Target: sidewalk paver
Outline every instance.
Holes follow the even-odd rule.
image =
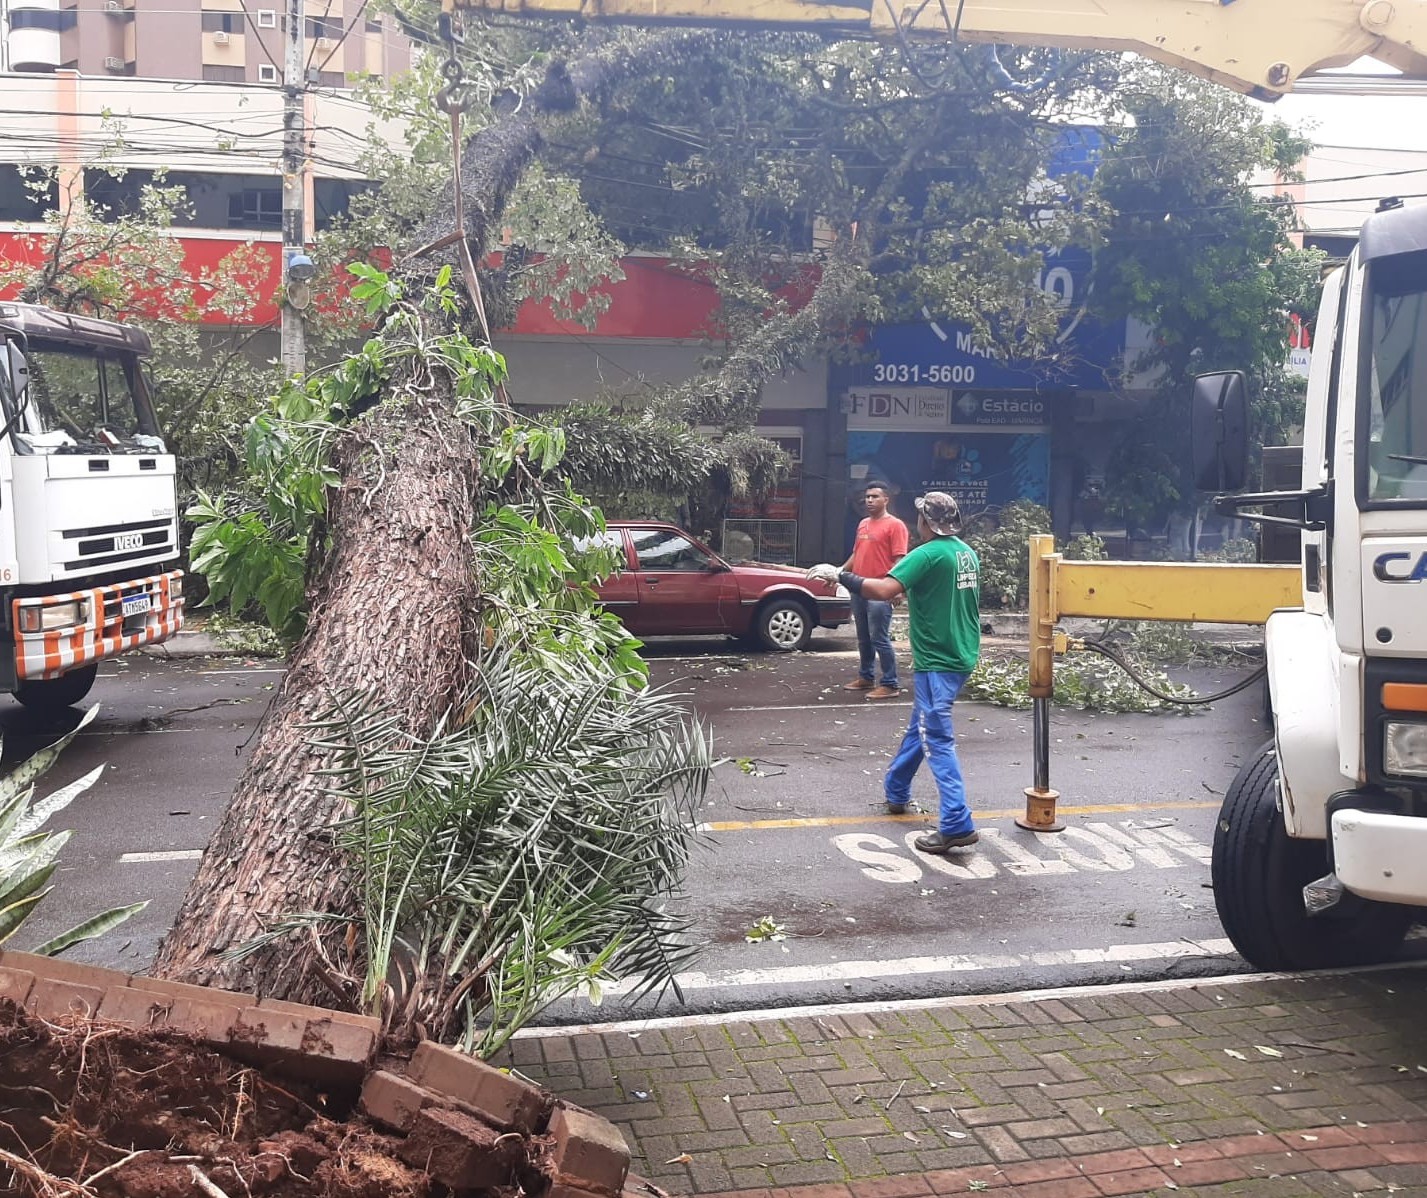
[[[737,1015],[663,1019],[605,1029],[528,1029],[499,1062],[619,1124],[630,1144],[634,1170],[674,1194],[752,1198],[929,1198],[992,1190],[1029,1198],[1100,1198],[1138,1193],[1213,1198],[1320,1198],[1325,1195],[1427,1195],[1427,966],[1295,976],[1271,975]]]

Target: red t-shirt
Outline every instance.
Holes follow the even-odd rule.
[[[852,555],[851,571],[865,578],[881,578],[887,576],[893,564],[908,553],[909,534],[906,525],[897,517],[888,514],[878,518],[866,517],[859,523]]]

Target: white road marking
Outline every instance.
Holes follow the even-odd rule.
[[[679,986],[690,991],[762,985],[792,985],[822,982],[905,977],[944,973],[965,973],[1014,968],[1161,961],[1222,956],[1236,951],[1227,939],[1113,945],[1102,948],[1055,950],[1017,954],[973,956],[967,955],[924,956],[889,960],[857,960],[817,965],[707,972],[693,971],[677,976]],[[602,987],[605,995],[615,995],[633,988],[633,983],[615,983]]]
[[[655,1017],[603,1023],[523,1028],[515,1033],[514,1039],[562,1038],[582,1034],[639,1032],[823,1017],[844,1017],[904,1011],[942,1010],[974,1006],[995,1006],[1110,995],[1165,992],[1191,988],[1204,992],[1216,988],[1275,981],[1299,982],[1317,977],[1336,977],[1423,966],[1399,962],[1386,965],[1345,970],[1298,973],[1248,973],[1215,977],[1083,985],[975,995],[959,995],[879,1001],[822,1004],[747,1011],[734,1011],[693,1015]],[[829,1038],[836,1038],[836,1033],[829,1029]]]
[[[966,881],[995,879],[1002,871],[1016,877],[1084,873],[1128,872],[1141,865],[1164,870],[1211,863],[1211,849],[1176,827],[1145,828],[1132,819],[1116,825],[1096,822],[1070,827],[1059,833],[1033,833],[1034,842],[1047,856],[1037,856],[1023,838],[1010,836],[1006,830],[980,826],[980,842],[974,851],[943,856],[921,853],[914,848],[919,831],[903,833],[905,849],[894,840],[873,832],[856,832],[831,837],[832,846],[861,867],[860,872],[869,879],[889,884],[916,884],[928,870]]]
[[[197,849],[123,853],[118,859],[120,863],[133,863],[164,862],[186,860],[195,860],[201,858],[203,850]]]

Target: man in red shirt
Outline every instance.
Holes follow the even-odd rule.
[[[890,635],[892,604],[888,601],[869,599],[853,593],[852,607],[858,640],[860,663],[859,678],[845,685],[844,689],[866,692],[866,698],[875,700],[893,697],[900,692],[896,658]],[[842,568],[864,577],[885,578],[895,563],[908,553],[909,531],[900,519],[888,512],[889,490],[885,484],[873,481],[865,490],[866,517],[859,524],[852,553]],[[880,679],[876,679],[874,669],[880,665]]]

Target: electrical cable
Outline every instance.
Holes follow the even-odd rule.
[[[1223,691],[1210,695],[1191,698],[1176,697],[1161,690],[1140,675],[1132,664],[1114,648],[1100,640],[1086,640],[1082,642],[1083,648],[1102,655],[1117,665],[1142,689],[1163,702],[1185,706],[1205,705],[1227,698],[1244,690],[1266,676],[1267,664],[1260,666],[1244,679]]]

